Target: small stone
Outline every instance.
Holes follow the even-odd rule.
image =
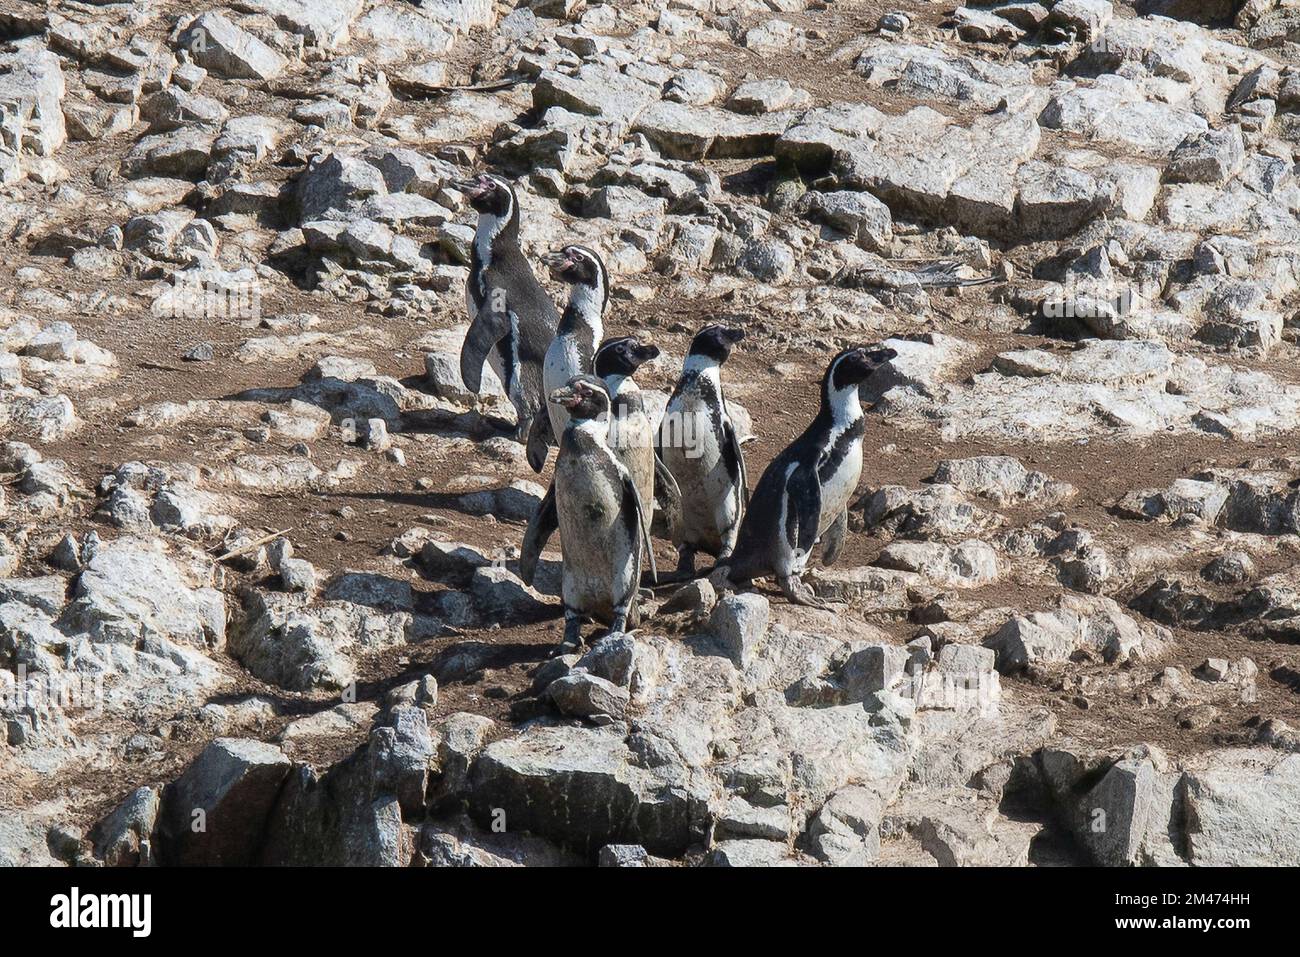
[[[736,666],[743,669],[750,664],[766,634],[770,608],[767,599],[760,595],[752,594],[730,595],[720,601],[710,617],[709,630],[721,648]]]
[[[1245,552],[1236,551],[1225,553],[1212,560],[1202,568],[1201,574],[1206,580],[1216,584],[1240,584],[1253,578],[1256,572],[1255,565],[1250,556]]]
[[[909,15],[899,11],[883,14],[879,20],[877,26],[882,33],[889,33],[900,34],[905,32],[910,28],[911,22]]]
[[[598,866],[605,867],[647,867],[648,854],[645,848],[640,845],[607,845],[601,848],[598,857]]]
[[[547,692],[562,713],[577,717],[593,717],[599,714],[621,719],[625,714],[630,696],[627,690],[604,679],[583,671],[575,671],[550,683]]]
[[[1228,659],[1218,658],[1208,658],[1194,671],[1195,675],[1207,681],[1218,682],[1226,679],[1231,669],[1231,663]]]
[[[302,559],[288,558],[280,561],[279,572],[283,586],[288,592],[312,593],[316,590],[317,582],[317,576],[314,566],[309,562]]]
[[[716,591],[708,579],[701,578],[689,582],[676,590],[658,609],[658,614],[681,614],[688,613],[696,617],[707,615],[713,610],[717,600]]]

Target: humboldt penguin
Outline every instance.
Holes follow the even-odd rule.
[[[658,436],[660,456],[680,489],[681,519],[673,542],[679,549],[678,575],[693,576],[696,552],[702,550],[721,559],[730,556],[748,499],[747,478],[741,445],[730,417],[719,374],[733,347],[744,338],[744,330],[713,324],[701,329],[693,339],[679,379],[665,409]]]
[[[631,475],[643,506],[654,514],[650,522],[652,534],[660,534],[656,526],[662,525],[664,537],[671,538],[680,510],[680,494],[675,481],[656,453],[652,426],[645,412],[640,391],[632,377],[641,365],[659,356],[659,350],[655,345],[641,343],[635,336],[607,339],[596,352],[593,361],[594,374],[603,381],[611,397],[612,407],[607,442],[611,450]],[[555,511],[547,500],[553,500],[554,488],[552,484],[543,503],[530,521],[521,550],[520,576],[528,585],[533,583],[538,559],[555,527]]]
[[[768,465],[757,485],[740,528],[735,549],[727,562],[720,562],[714,576],[740,587],[756,577],[774,576],[789,601],[818,608],[826,605],[801,578],[817,541],[823,542],[823,564],[833,565],[842,548],[847,529],[847,508],[862,474],[862,443],[865,425],[858,387],[878,366],[896,356],[895,350],[854,348],[836,354],[822,378],[820,409],[806,430]]]
[[[670,531],[680,510],[680,493],[675,480],[657,454],[654,430],[646,413],[640,389],[632,378],[641,365],[658,357],[660,350],[652,344],[643,344],[635,336],[611,338],[602,344],[594,359],[594,372],[606,385],[612,396],[613,404],[609,441],[611,448],[633,477],[644,505],[652,511],[652,533],[657,522]]]
[[[570,298],[543,359],[543,388],[546,395],[569,382],[572,377],[591,372],[594,354],[603,334],[603,319],[609,298],[609,282],[604,264],[596,252],[584,246],[569,245],[543,259],[554,278],[571,285]],[[547,403],[548,416],[536,416],[526,442],[529,465],[538,473],[544,468],[548,446],[554,444],[567,425],[569,414],[561,404]]]
[[[570,418],[561,439],[548,507],[544,500],[543,508],[553,508],[561,536],[563,567],[564,638],[558,650],[562,652],[580,647],[582,619],[589,617],[609,625],[611,633],[622,633],[639,622],[638,597],[643,549],[647,556],[653,581],[657,577],[649,537],[649,521],[633,478],[607,445],[612,401],[604,382],[592,375],[579,375],[549,394],[550,401],[565,406]]]
[[[470,322],[460,354],[460,372],[466,388],[476,394],[480,391],[483,363],[487,361],[499,377],[517,415],[516,439],[524,441],[544,402],[542,365],[559,318],[552,300],[536,278],[519,246],[520,211],[517,196],[507,180],[485,172],[472,179],[455,181],[452,185],[465,194],[468,202],[479,214],[465,296]]]

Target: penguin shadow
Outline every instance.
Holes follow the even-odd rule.
[[[477,410],[459,412],[437,409],[417,409],[404,411],[401,418],[402,432],[408,434],[418,434],[435,435],[444,439],[466,438],[477,441],[498,438],[514,439],[517,430],[514,423],[502,417],[483,413]]]
[[[380,388],[379,383],[372,379],[343,380],[332,376],[325,376],[318,379],[306,379],[294,386],[254,388],[223,396],[221,401],[242,402],[256,402],[271,405],[283,405],[295,400],[314,406],[329,414],[333,422],[341,423],[347,420],[381,418],[391,423],[403,423],[404,413],[395,399]]]
[[[722,176],[722,184],[727,193],[745,196],[764,196],[780,171],[780,165],[774,160],[754,163],[744,169]]]
[[[549,660],[554,645],[550,643],[492,643],[476,639],[468,639],[450,644],[434,656],[423,673],[432,673],[440,685],[477,683],[483,679],[485,672],[502,670],[518,665],[540,665]]]
[[[443,409],[415,409],[402,412],[402,432],[436,434],[446,438],[465,437],[479,440],[496,437],[514,438],[517,431],[516,421],[476,409],[458,411]],[[426,376],[419,374],[414,374],[398,379],[399,384],[408,390],[437,398],[435,394],[429,391]]]
[[[342,491],[334,489],[316,494],[333,499],[348,499],[360,501],[376,501],[425,509],[438,509],[457,512],[468,517],[479,519],[490,513],[484,506],[474,504],[475,496],[489,499],[499,495],[521,494],[509,484],[468,490],[463,492],[382,490],[376,491]],[[509,534],[521,533],[526,524],[526,518],[496,516],[497,526],[509,530]],[[512,539],[508,544],[517,546],[518,542]]]

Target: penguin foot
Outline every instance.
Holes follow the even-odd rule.
[[[811,587],[798,577],[792,575],[777,578],[778,583],[782,591],[790,602],[803,606],[821,609],[830,609],[834,604],[816,596]]]
[[[730,566],[719,564],[712,570],[708,576],[708,580],[718,594],[721,595],[734,586],[730,578]]]
[[[678,580],[688,580],[694,578],[695,568],[695,557],[696,553],[695,549],[686,547],[679,548],[679,560],[674,575]]]
[[[569,654],[575,654],[581,652],[584,646],[581,638],[574,640],[570,640],[567,636],[559,641],[551,650],[549,654],[550,658],[562,657]]]
[[[581,618],[566,607],[564,635],[562,639],[551,651],[551,657],[559,657],[569,654],[579,652],[583,646],[581,631]]]

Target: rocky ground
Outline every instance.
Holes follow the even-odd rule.
[[[695,864],[1300,864],[1300,470],[1299,333],[1300,3],[1289,0],[950,2],[779,0],[538,0],[238,0],[206,10],[170,1],[0,3],[0,863]],[[600,249],[616,281],[607,331],[638,333],[665,353],[638,377],[644,389],[669,390],[692,330],[718,316],[750,332],[723,378],[749,419],[752,477],[813,415],[821,369],[838,346],[887,340],[899,354],[870,380],[866,464],[844,556],[813,579],[835,611],[792,608],[774,588],[718,596],[707,583],[660,587],[642,630],[559,660],[558,552],[548,553],[534,591],[514,575],[523,527],[545,486],[501,427],[504,399],[468,395],[457,372],[471,216],[450,182],[484,166],[516,179],[530,257],[576,240]]]

